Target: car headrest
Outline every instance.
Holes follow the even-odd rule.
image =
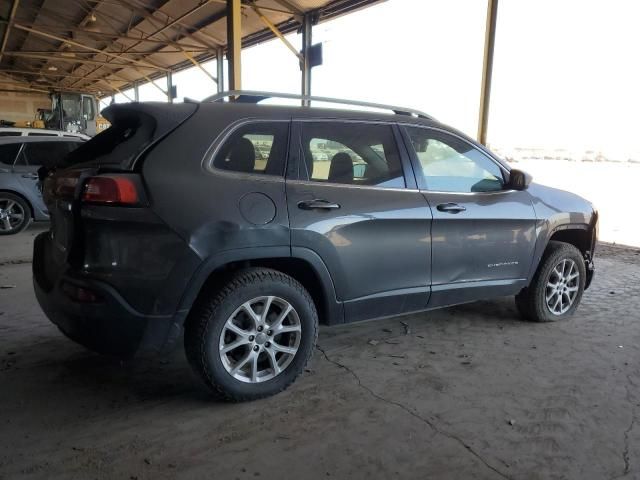
[[[255,149],[252,142],[246,138],[242,137],[235,142],[228,156],[228,160],[225,164],[225,168],[228,170],[248,173],[254,171],[256,158]]]
[[[328,182],[339,183],[353,183],[354,172],[353,169],[353,163],[349,154],[345,152],[340,152],[333,156],[331,162],[328,177]]]

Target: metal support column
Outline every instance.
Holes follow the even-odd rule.
[[[167,95],[168,103],[173,103],[173,94],[172,96],[173,88],[172,77],[172,73],[173,72],[169,71],[166,76],[167,82]]]
[[[489,111],[492,74],[494,53],[498,0],[488,0],[485,37],[482,79],[480,103],[478,129],[478,141],[484,145],[486,144],[487,131]]]
[[[311,95],[311,67],[309,57],[309,51],[312,41],[312,19],[310,13],[303,16],[302,29],[302,57],[300,61],[300,65],[302,73],[301,78],[301,91],[302,95],[309,96]],[[302,106],[309,106],[309,100],[302,100]]]
[[[217,73],[217,89],[218,93],[224,92],[224,53],[223,48],[218,48],[216,51]]]
[[[242,37],[241,30],[241,0],[227,0],[227,54],[229,75],[228,90],[241,90],[241,41]]]
[[[139,83],[136,81],[135,81],[133,86],[134,94],[134,100],[135,102],[139,102]]]

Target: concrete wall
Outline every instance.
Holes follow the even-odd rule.
[[[33,92],[0,92],[0,119],[9,121],[28,120],[33,120],[35,116],[37,108],[50,108],[51,101],[48,94]]]

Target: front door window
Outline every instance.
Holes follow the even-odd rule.
[[[431,191],[463,193],[488,192],[503,190],[504,181],[500,167],[486,155],[474,146],[452,135],[439,131],[425,128],[413,127],[408,127],[407,130],[421,167],[421,171],[427,189]]]

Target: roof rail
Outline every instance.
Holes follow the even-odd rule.
[[[252,103],[256,104],[266,99],[275,98],[302,100],[356,106],[380,109],[389,110],[398,115],[416,116],[417,117],[433,120],[433,117],[421,111],[395,106],[368,102],[353,100],[348,100],[325,97],[283,93],[241,90],[233,90],[219,93],[204,99],[203,102],[221,102],[226,98],[235,97],[235,102],[240,103]]]

